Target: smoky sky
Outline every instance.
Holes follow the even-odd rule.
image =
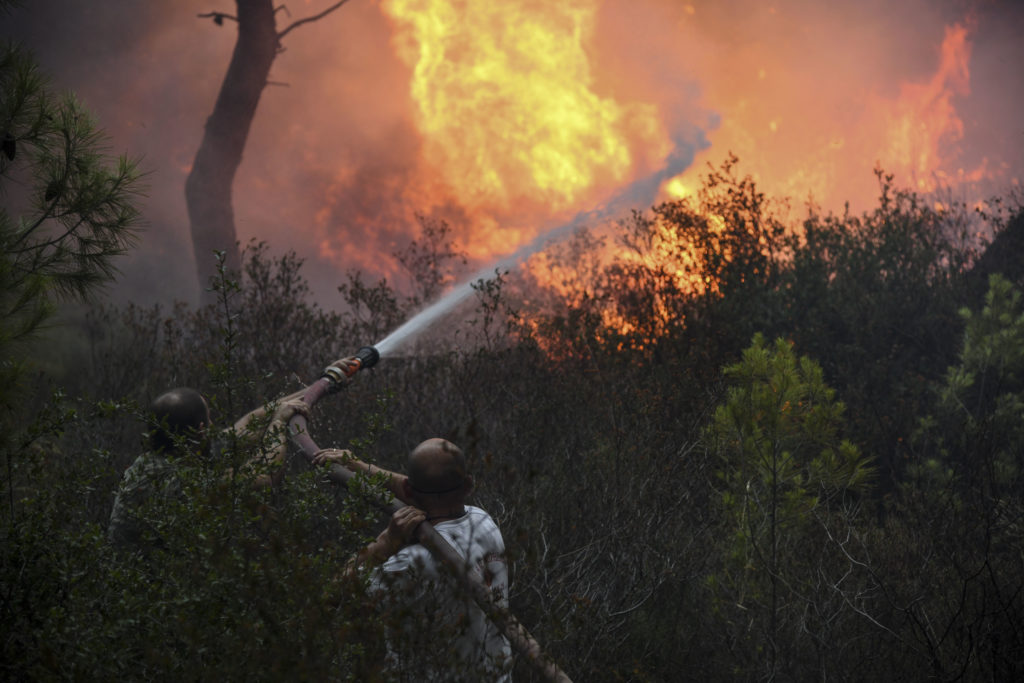
[[[949,164],[997,169],[1007,181],[1024,177],[1024,79],[1020,79],[1024,9],[1012,0],[882,2],[865,0],[824,3],[806,0],[686,2],[671,0],[607,0],[600,4],[589,56],[600,96],[656,106],[676,160],[719,161],[731,151],[720,144],[744,144],[758,175],[772,190],[791,191],[815,162],[802,159],[815,131],[854,126],[859,101],[899,97],[903,83],[928,80],[935,71],[945,26],[971,21],[970,89],[954,100],[964,131],[948,154]],[[401,282],[392,254],[417,236],[416,211],[451,221],[457,237],[469,247],[482,231],[501,231],[510,216],[472,217],[423,159],[423,144],[410,91],[410,67],[396,56],[393,27],[377,1],[352,0],[334,14],[293,31],[285,39],[260,102],[234,188],[236,227],[240,241],[266,240],[275,254],[291,248],[307,260],[306,273],[321,304],[333,306],[346,268]],[[235,12],[229,0],[31,0],[2,18],[0,33],[29,47],[58,90],[73,90],[109,133],[111,151],[140,158],[150,187],[143,206],[147,226],[139,247],[121,261],[122,276],[113,291],[115,298],[145,303],[198,298],[182,187],[234,47],[236,28],[230,21],[220,27],[196,15],[210,11]],[[311,0],[290,3],[278,16],[279,29],[332,3]],[[633,175],[623,183],[649,178],[670,162],[665,157],[635,158]],[[858,166],[828,166],[840,180],[856,175],[870,185],[872,159],[857,159]],[[560,215],[531,214],[527,220],[547,225],[591,207],[583,203]],[[843,153],[852,159],[865,140],[850,134]],[[773,168],[784,169],[791,182],[771,188]],[[727,133],[738,116],[752,130]],[[509,233],[507,249],[514,251],[519,233]]]

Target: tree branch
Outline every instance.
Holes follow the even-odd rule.
[[[340,0],[332,6],[315,15],[302,19],[298,20],[294,22],[278,34],[278,40],[283,39],[289,32],[303,24],[314,22],[322,18],[336,10],[349,1],[347,0]]]
[[[60,129],[64,140],[64,167],[60,177],[60,185],[49,204],[34,223],[26,228],[13,243],[9,249],[10,253],[20,253],[35,247],[28,247],[20,250],[16,248],[28,239],[32,233],[49,219],[54,217],[54,212],[58,204],[64,197],[71,171],[71,165],[77,146],[73,144],[69,128],[65,126]],[[46,191],[49,191],[49,183]]]

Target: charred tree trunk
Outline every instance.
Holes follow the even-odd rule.
[[[232,187],[258,103],[279,46],[272,0],[236,0],[237,9],[238,39],[212,114],[207,120],[203,137],[185,186],[185,192],[202,300],[206,302],[210,297],[207,287],[211,276],[215,274],[214,250],[226,251],[225,265],[229,270],[240,270],[240,258],[233,216]],[[227,15],[213,14],[213,19],[221,25]]]

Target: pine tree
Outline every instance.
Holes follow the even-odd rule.
[[[83,298],[114,277],[115,259],[133,244],[140,226],[140,215],[136,202],[141,191],[140,176],[136,163],[126,158],[111,159],[106,152],[104,135],[73,95],[54,96],[30,55],[15,43],[0,46],[0,196],[4,199],[0,209],[0,357],[3,363],[3,386],[10,387],[17,373],[16,344],[32,337],[53,311],[56,301],[67,298]]]
[[[844,406],[824,381],[821,367],[809,357],[797,357],[790,343],[780,338],[770,347],[759,333],[737,363],[724,369],[732,384],[705,434],[713,454],[719,458],[718,474],[723,530],[722,567],[709,579],[720,611],[738,629],[728,636],[740,656],[735,665],[771,678],[781,674],[797,678],[824,665],[809,648],[797,645],[810,632],[816,642],[828,643],[843,608],[831,606],[834,596],[821,589],[820,577],[844,572],[842,554],[829,548],[833,528],[848,529],[856,513],[856,498],[868,490],[875,469],[854,444],[842,438]]]

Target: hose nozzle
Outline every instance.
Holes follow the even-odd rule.
[[[355,366],[344,369],[336,366],[329,366],[323,371],[323,376],[329,379],[335,387],[340,387],[344,379],[349,378],[361,369],[372,367],[379,361],[380,355],[377,349],[371,346],[364,346],[358,350],[354,356],[356,362]]]
[[[377,349],[372,346],[364,346],[357,351],[355,355],[356,359],[361,363],[358,369],[362,369],[372,367],[379,361],[380,355]]]

